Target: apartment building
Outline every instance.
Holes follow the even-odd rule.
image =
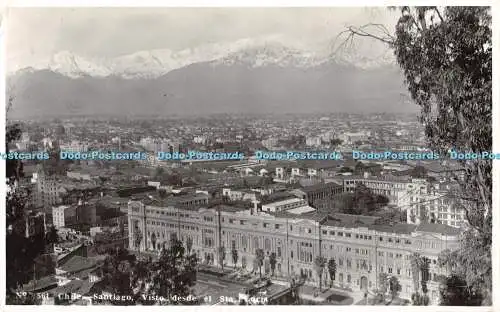
[[[405,204],[401,201],[405,198],[408,183],[412,182],[411,177],[402,177],[389,175],[371,176],[366,173],[362,176],[345,176],[341,177],[345,193],[346,192],[353,192],[358,184],[362,184],[373,191],[373,193],[386,196],[390,202],[399,206]]]
[[[221,205],[210,209],[201,207],[180,208],[172,206],[162,206],[146,204],[140,201],[130,201],[129,206],[129,247],[134,250],[149,251],[159,251],[162,246],[167,246],[172,237],[178,238],[185,243],[189,240],[192,244],[191,251],[197,254],[201,262],[213,265],[219,265],[219,247],[223,246],[225,251],[225,264],[232,265],[231,249],[237,250],[238,256],[236,265],[251,270],[259,270],[253,266],[256,249],[263,249],[266,256],[261,272],[269,273],[271,269],[269,257],[274,252],[277,259],[275,275],[280,278],[304,278],[307,283],[317,285],[319,279],[314,268],[314,259],[318,256],[336,260],[337,266],[335,284],[356,291],[375,290],[381,272],[397,277],[402,285],[401,297],[409,299],[414,291],[411,266],[411,255],[416,252],[430,260],[430,271],[431,279],[428,284],[429,294],[434,303],[438,302],[439,286],[436,277],[447,272],[436,264],[439,253],[446,249],[454,250],[459,247],[459,230],[442,224],[398,224],[391,226],[374,224],[377,218],[339,214],[330,215],[316,213],[292,214],[285,211],[273,213]],[[323,282],[329,282],[328,271],[324,270]]]
[[[50,212],[51,207],[58,204],[62,202],[62,196],[68,192],[57,179],[56,177],[48,176],[44,174],[42,170],[38,170],[38,171],[34,173],[31,181],[33,185],[33,196],[32,200],[35,207],[42,207],[46,209],[46,212]]]

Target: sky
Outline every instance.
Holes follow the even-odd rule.
[[[312,50],[322,48],[331,43],[333,38],[348,25],[360,25],[370,22],[383,23],[393,30],[397,16],[385,8],[368,8],[358,7],[356,8],[11,8],[6,11],[7,57],[8,67],[30,66],[32,63],[47,59],[60,51],[69,51],[79,56],[95,58],[109,58],[145,50],[159,49],[182,50],[196,47],[200,45],[235,41],[240,39],[273,36],[281,38],[286,44],[298,46]],[[374,47],[368,47],[365,51],[370,51]]]

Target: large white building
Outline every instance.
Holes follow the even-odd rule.
[[[180,208],[173,206],[161,206],[153,202],[131,201],[129,205],[129,248],[135,250],[158,252],[164,246],[168,246],[170,239],[175,238],[186,244],[188,240],[192,242],[191,252],[195,253],[203,264],[220,265],[218,253],[223,245],[226,254],[224,262],[228,265],[235,265],[249,271],[259,271],[253,264],[257,249],[263,249],[265,258],[262,268],[263,274],[270,274],[271,268],[269,258],[273,252],[276,256],[275,276],[279,278],[303,278],[308,284],[317,285],[319,280],[314,267],[314,260],[319,256],[335,260],[337,265],[334,285],[356,292],[374,291],[377,287],[380,272],[397,277],[402,287],[400,297],[410,299],[411,294],[415,292],[411,265],[414,252],[427,258],[429,262],[428,282],[429,296],[435,305],[439,302],[439,276],[447,274],[446,267],[440,267],[437,260],[441,251],[459,248],[459,230],[442,224],[414,224],[376,225],[374,217],[355,216],[338,214],[324,215],[315,213],[295,214],[284,212],[271,213],[257,212],[247,209],[224,206],[209,208],[198,207]],[[324,270],[322,280],[326,288],[330,282],[328,271]],[[231,250],[236,250],[238,255],[236,263],[232,263]]]

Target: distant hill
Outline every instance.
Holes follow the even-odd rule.
[[[116,116],[142,114],[160,116],[223,113],[291,113],[324,112],[400,112],[417,111],[417,106],[408,103],[401,73],[395,65],[383,63],[378,66],[357,66],[352,63],[330,59],[317,59],[282,49],[268,49],[264,50],[253,49],[242,51],[211,61],[197,62],[168,71],[161,75],[124,75],[107,71],[105,76],[101,67],[96,75],[75,69],[78,63],[74,60],[71,75],[59,70],[54,66],[47,68],[27,68],[16,72],[7,79],[15,102],[9,116],[15,118],[58,117],[80,115],[111,115]]]

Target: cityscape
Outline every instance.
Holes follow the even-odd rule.
[[[422,14],[441,18],[432,27],[449,29],[448,22],[470,30],[491,19],[488,7],[404,8],[386,12],[382,9],[329,8],[331,16],[349,15],[355,25],[364,15],[369,23],[383,22],[397,31],[380,34],[364,28],[348,27],[345,34],[363,43],[333,55],[287,48],[281,39],[243,40],[216,51],[213,46],[168,52],[155,50],[100,60],[66,51],[50,56],[48,61],[17,64],[8,79],[8,103],[5,158],[7,171],[7,305],[412,305],[491,305],[491,196],[492,188],[491,159],[457,160],[446,156],[451,150],[479,153],[491,150],[491,27],[483,28],[484,38],[474,33],[481,51],[476,53],[486,65],[474,72],[469,63],[455,63],[468,69],[461,79],[476,79],[478,84],[466,87],[481,89],[479,109],[474,95],[451,94],[436,87],[437,82],[421,83],[436,77],[434,65],[413,54],[405,55],[404,43],[404,17]],[[184,16],[229,16],[251,16],[250,9],[218,10],[184,9]],[[64,9],[16,9],[15,19],[40,10],[40,16],[55,17]],[[305,24],[321,10],[290,9]],[[429,67],[429,77],[414,68],[405,58],[412,58]],[[97,18],[137,17],[133,12],[107,15],[94,8]],[[436,118],[427,107],[435,98],[444,100]],[[371,59],[357,54],[366,43],[369,51],[380,49]],[[465,39],[449,34],[442,39],[448,46]],[[375,153],[402,156],[398,158],[358,157]],[[470,58],[464,50],[453,51],[454,58]],[[448,88],[463,88],[450,82],[438,80]],[[386,47],[386,40],[394,40],[395,50]],[[270,19],[274,9],[263,9]],[[425,16],[416,27],[425,27]],[[367,32],[373,39],[358,38]],[[284,12],[283,25],[289,22]],[[346,27],[337,25],[340,34]],[[482,43],[489,40],[489,50]]]

